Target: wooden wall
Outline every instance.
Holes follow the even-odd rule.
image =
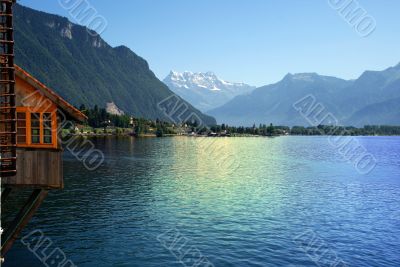
[[[46,189],[58,189],[63,188],[63,177],[62,154],[62,150],[36,149],[27,149],[17,148],[17,176],[2,178],[2,186],[17,187],[48,188]]]

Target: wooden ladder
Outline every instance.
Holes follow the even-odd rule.
[[[16,106],[15,87],[14,50],[13,27],[13,18],[12,7],[15,0],[0,0],[0,177],[12,176],[16,175],[16,121]]]

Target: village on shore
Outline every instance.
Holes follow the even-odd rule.
[[[272,123],[268,124],[261,124],[248,127],[241,126],[237,127],[224,124],[207,127],[203,126],[198,126],[196,122],[192,123],[187,122],[177,124],[156,119],[152,120],[140,118],[136,118],[126,115],[114,115],[109,113],[104,109],[100,109],[96,106],[92,109],[87,109],[83,106],[79,109],[89,118],[85,124],[76,124],[74,128],[63,129],[63,135],[94,136],[122,136],[145,137],[164,137],[177,136],[200,137],[268,137],[286,136],[290,135],[299,136],[336,135],[361,136],[396,136],[400,135],[400,126],[365,126],[362,128],[358,128],[350,126],[344,126],[322,125],[305,127],[303,126],[274,126]]]

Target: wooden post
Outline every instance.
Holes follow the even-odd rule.
[[[3,257],[12,246],[15,241],[18,237],[22,230],[28,223],[35,213],[47,195],[49,190],[37,189],[34,190],[29,198],[18,214],[15,218],[11,225],[5,230],[4,234],[4,238],[2,238],[1,251],[1,257]]]
[[[8,187],[6,187],[1,193],[1,203],[4,203],[11,192],[12,190],[12,188]]]

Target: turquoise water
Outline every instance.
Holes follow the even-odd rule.
[[[76,266],[192,266],[199,258],[203,259],[202,266],[333,266],[333,262],[354,266],[400,266],[400,137],[361,137],[357,139],[377,160],[377,167],[367,175],[362,175],[331,146],[326,137],[232,138],[176,138],[156,139],[96,139],[95,144],[106,156],[106,162],[96,171],[89,171],[71,155],[65,155],[65,187],[63,191],[51,193],[23,235],[39,228]],[[18,240],[7,256],[5,266],[45,266]],[[178,241],[173,243],[175,233]]]

